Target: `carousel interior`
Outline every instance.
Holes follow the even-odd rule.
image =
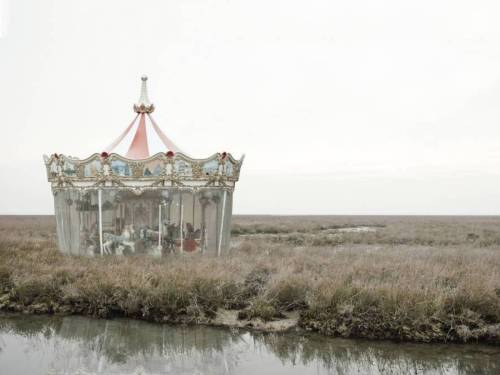
[[[118,255],[149,254],[159,256],[170,253],[195,252],[218,254],[228,248],[229,242],[232,201],[231,192],[214,188],[197,191],[168,188],[146,191],[139,195],[132,191],[118,188],[94,189],[70,189],[59,190],[55,196],[55,209],[58,226],[59,248],[64,252],[77,255]]]

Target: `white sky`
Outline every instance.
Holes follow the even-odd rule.
[[[132,105],[138,97],[141,74],[149,75],[149,95],[156,106],[155,119],[168,136],[191,155],[202,157],[227,149],[236,156],[247,155],[235,196],[235,213],[316,214],[500,214],[500,5],[499,1],[422,0],[418,1],[246,0],[109,1],[44,0],[0,0],[0,153],[0,214],[53,213],[53,203],[41,156],[55,152],[85,157],[101,150],[127,126],[133,117]]]

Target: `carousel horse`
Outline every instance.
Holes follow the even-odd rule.
[[[123,250],[128,247],[133,252],[135,252],[135,245],[133,241],[131,241],[131,237],[133,233],[133,229],[132,226],[125,226],[123,231],[121,235],[116,235],[108,233],[103,233],[104,240],[103,247],[103,252],[106,254],[112,254],[113,247],[117,253],[123,254]]]

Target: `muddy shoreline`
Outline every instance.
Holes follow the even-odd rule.
[[[344,324],[339,328],[345,331],[327,330],[335,324],[338,317],[327,320],[312,320],[307,317],[307,311],[294,311],[281,313],[279,317],[268,320],[257,318],[242,318],[242,314],[247,310],[239,310],[219,309],[215,312],[203,313],[199,315],[189,316],[182,312],[175,316],[149,314],[145,316],[138,316],[128,315],[115,306],[110,306],[106,309],[101,310],[101,314],[89,313],[84,305],[74,306],[55,303],[35,303],[28,305],[23,305],[11,301],[10,294],[5,294],[0,297],[0,314],[46,315],[65,316],[74,315],[105,319],[125,318],[162,324],[187,325],[197,325],[228,328],[233,329],[243,329],[271,333],[293,332],[298,333],[314,332],[329,337],[338,337],[348,339],[388,340],[399,342],[434,343],[485,344],[500,346],[500,324],[486,325],[467,331],[467,339],[450,329],[446,333],[442,330],[424,330],[412,333],[407,328],[406,337],[402,337],[400,332],[388,330],[384,332],[378,331],[376,325],[371,326],[364,324],[367,330],[364,334],[354,334],[348,331],[348,327]]]
[[[0,314],[10,315],[11,314],[34,315],[61,316],[82,316],[94,318],[107,319],[125,318],[155,323],[190,325],[199,325],[228,328],[247,329],[270,333],[293,331],[306,331],[299,326],[299,312],[284,313],[282,318],[269,321],[265,321],[259,318],[249,319],[241,319],[237,316],[244,310],[235,310],[219,309],[214,317],[210,318],[206,316],[192,317],[179,316],[175,318],[164,316],[150,316],[146,317],[134,316],[128,316],[120,312],[115,310],[114,313],[103,316],[82,313],[82,311],[75,310],[70,306],[65,305],[41,303],[25,306],[9,302],[8,294],[0,297]]]

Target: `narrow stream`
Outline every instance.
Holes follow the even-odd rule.
[[[270,334],[204,327],[190,327],[153,324],[126,319],[110,320],[100,320],[81,317],[60,317],[7,315],[0,317],[0,374],[200,374],[256,374],[261,375],[298,374],[302,375],[317,374],[500,374],[500,348],[473,344],[463,345],[405,344],[328,338],[317,335],[279,334]]]

